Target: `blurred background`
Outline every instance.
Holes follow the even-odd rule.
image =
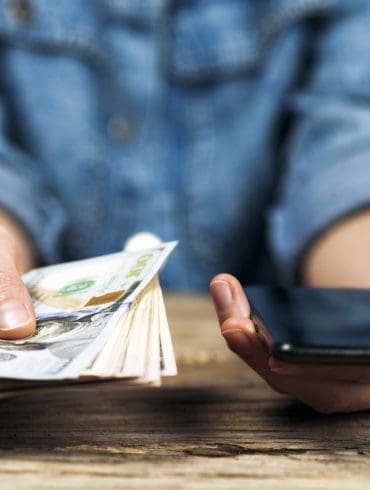
[[[370,6],[369,1],[349,0],[126,0],[0,0],[0,208],[26,231],[36,250],[40,265],[115,252],[132,236],[142,231],[153,233],[164,241],[178,239],[180,244],[161,277],[165,289],[205,290],[214,274],[225,271],[236,274],[243,283],[288,285],[305,283],[363,285],[369,278],[363,272],[368,253],[368,225],[367,207],[370,203]],[[305,262],[314,246],[339,226],[343,231],[314,256],[319,262]]]

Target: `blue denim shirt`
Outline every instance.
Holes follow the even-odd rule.
[[[246,282],[294,283],[303,253],[313,239],[336,220],[370,203],[370,3],[366,0],[67,0],[0,0],[0,205],[14,215],[31,234],[44,263],[68,260],[119,250],[128,236],[143,230],[156,233],[164,240],[179,239],[180,245],[162,275],[165,288],[205,289],[213,273],[224,271],[235,272]]]

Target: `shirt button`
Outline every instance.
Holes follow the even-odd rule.
[[[109,137],[114,140],[123,143],[130,143],[136,138],[137,134],[137,128],[135,122],[127,117],[123,115],[114,114],[110,117],[107,122],[107,132]]]
[[[8,7],[10,13],[14,19],[21,23],[28,23],[32,21],[34,12],[30,3],[29,0],[10,0]]]

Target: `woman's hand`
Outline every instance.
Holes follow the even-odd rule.
[[[28,252],[23,254],[23,239],[18,239],[18,230],[13,233],[9,232],[12,225],[7,226],[3,226],[4,220],[0,220],[0,338],[12,340],[29,336],[34,332],[36,324],[32,302],[27,290],[21,279],[21,275],[28,266]]]
[[[264,379],[273,388],[282,393],[288,394],[307,404],[316,410],[323,413],[348,412],[370,409],[370,367],[358,366],[308,366],[284,363],[271,356],[265,346],[257,336],[253,323],[250,318],[250,307],[243,289],[237,279],[227,274],[219,274],[212,280],[210,288],[221,327],[221,331],[230,349],[240,357]]]

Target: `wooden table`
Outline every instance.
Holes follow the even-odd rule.
[[[27,397],[0,402],[1,439],[0,488],[39,489],[83,488],[96,489],[108,488],[199,489],[237,489],[248,488],[259,489],[366,488],[370,481],[370,414],[364,413],[346,416],[320,416],[306,408],[274,393],[234,356],[228,352],[220,335],[208,297],[167,296],[167,303],[180,373],[178,377],[166,380],[163,389],[147,388],[97,387],[78,392],[33,394]]]

